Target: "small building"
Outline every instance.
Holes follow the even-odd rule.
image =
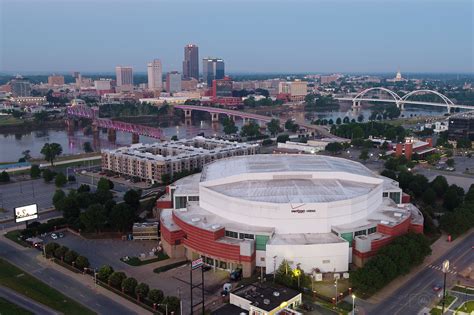
[[[134,223],[133,226],[132,231],[133,239],[136,240],[158,240],[159,238],[158,229],[159,231],[159,223],[157,222],[147,222],[143,223]]]
[[[303,314],[293,309],[302,303],[302,294],[295,290],[280,286],[272,285],[266,283],[262,284],[253,284],[242,287],[230,293],[230,304],[224,306],[210,314],[234,314],[238,315],[243,314],[268,315],[273,314],[278,315],[289,314],[296,315]]]
[[[394,155],[398,157],[404,155],[410,161],[412,157],[416,153],[419,157],[423,157],[432,153],[436,150],[433,146],[433,142],[431,138],[426,139],[426,141],[419,140],[412,138],[407,138],[404,143],[397,143],[395,146],[395,151],[388,151],[386,155],[396,154]]]

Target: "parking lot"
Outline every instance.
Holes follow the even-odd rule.
[[[182,266],[157,274],[152,270],[165,261],[144,265],[137,267],[131,266],[121,261],[120,258],[126,256],[138,256],[143,253],[148,254],[153,248],[158,246],[158,242],[154,241],[126,241],[115,239],[100,239],[96,240],[86,239],[66,231],[63,238],[53,240],[49,234],[44,238],[45,243],[56,242],[69,248],[88,258],[92,268],[98,268],[104,264],[111,265],[116,271],[123,271],[129,276],[136,278],[138,282],[145,282],[152,288],[156,288],[162,290],[165,295],[181,296],[183,300],[183,304],[184,310],[189,310],[190,304],[190,264]],[[220,270],[209,270],[204,273],[205,291],[205,297],[206,301],[214,300],[219,300],[224,283],[229,281],[229,272]],[[193,272],[194,284],[201,283],[201,278],[200,269]],[[194,304],[200,298],[200,289],[195,289]],[[170,262],[175,262],[178,260],[170,260]]]

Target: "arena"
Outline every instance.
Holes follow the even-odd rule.
[[[294,266],[298,265],[306,272],[346,272],[350,263],[361,265],[382,246],[390,242],[394,237],[411,231],[423,233],[423,218],[419,210],[404,198],[397,182],[374,173],[361,164],[350,160],[319,155],[250,155],[227,158],[206,165],[201,173],[189,176],[178,181],[168,187],[167,194],[156,202],[161,211],[161,238],[164,249],[172,257],[185,256],[189,259],[204,258],[206,263],[216,268],[231,270],[241,267],[245,276],[250,276],[256,267],[265,268],[265,273],[272,273],[284,259]]]

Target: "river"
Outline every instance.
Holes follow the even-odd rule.
[[[68,134],[67,130],[49,129],[28,132],[21,134],[6,133],[0,134],[0,162],[15,162],[22,157],[22,151],[29,150],[32,157],[41,157],[40,151],[45,143],[59,143],[63,149],[63,155],[67,155],[83,153],[83,143],[90,142],[95,150],[115,148],[131,144],[131,134],[121,132],[117,132],[117,137],[115,142],[108,141],[106,133],[100,132],[99,141],[94,141],[93,135],[85,135],[81,129],[77,129],[73,134]],[[223,134],[222,125],[218,123],[213,123],[209,120],[203,120],[193,119],[190,124],[183,121],[177,126],[162,128],[166,137],[170,137],[176,135],[180,138],[190,138],[202,133],[206,136],[214,136]],[[322,113],[318,113],[314,118],[329,119],[335,120],[340,117],[342,119],[347,116],[350,119],[357,119],[358,115],[362,113],[366,120],[370,115],[370,110],[363,110],[357,113],[353,113],[349,110]],[[440,115],[439,111],[411,110],[404,112],[405,117],[424,115],[429,116]],[[298,121],[309,121],[303,112],[290,113]],[[157,142],[157,139],[140,136],[140,142],[147,143]],[[236,125],[240,127],[243,121],[237,119]],[[282,120],[288,119],[288,114],[280,116]]]

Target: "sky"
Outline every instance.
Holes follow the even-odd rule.
[[[182,70],[183,45],[193,43],[198,44],[200,58],[210,56],[224,58],[227,72],[274,73],[391,72],[474,73],[474,9],[472,0],[294,0],[193,0],[119,0],[0,0],[0,72],[30,73],[35,72],[113,72],[116,65],[132,65],[137,73],[145,71],[147,62],[155,58],[161,59],[165,71]]]

